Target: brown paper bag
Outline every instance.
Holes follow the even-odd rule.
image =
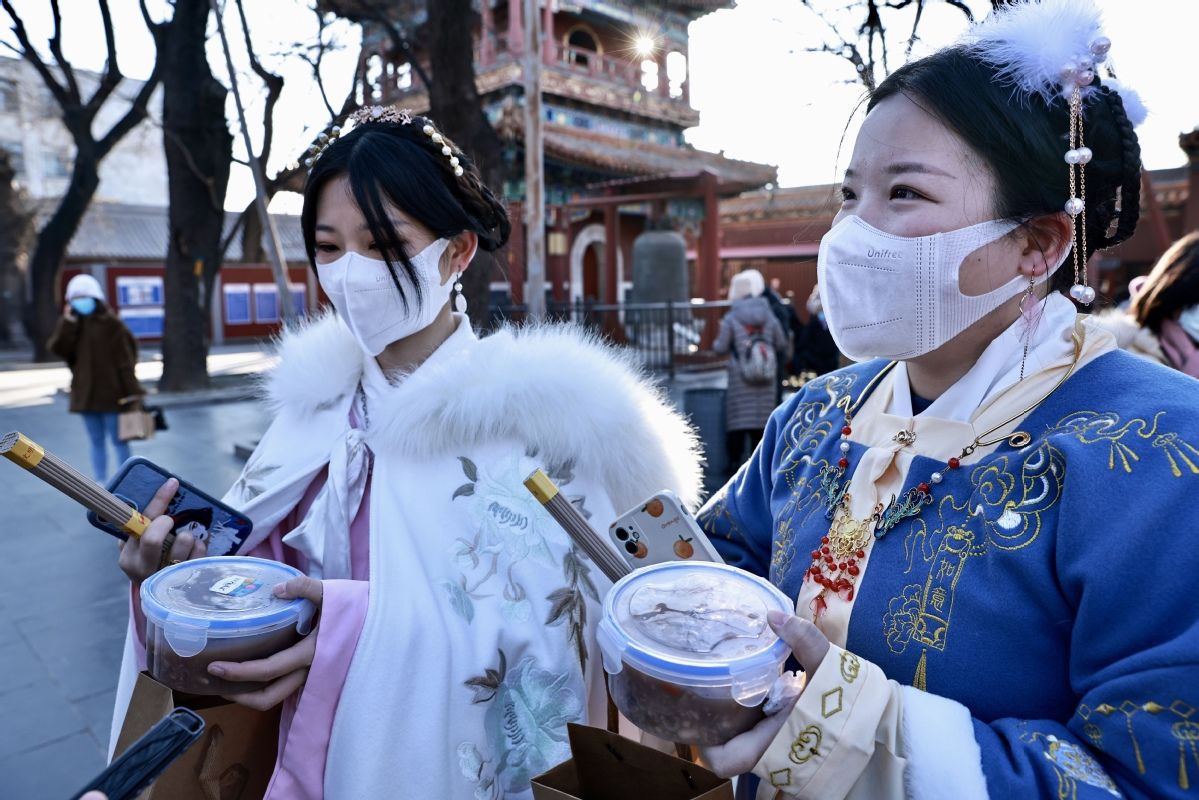
[[[177,693],[153,679],[145,672],[138,676],[127,714],[115,750],[117,757],[177,705],[191,709],[204,719],[206,728],[200,739],[178,759],[140,796],[139,800],[260,800],[263,796],[274,768],[278,746],[279,706],[268,712],[259,712],[227,701],[219,697],[202,697]]]
[[[156,423],[154,414],[144,410],[139,403],[136,408],[120,412],[118,416],[118,438],[123,442],[137,440],[148,440],[154,437],[156,429]]]
[[[734,800],[732,783],[699,766],[598,728],[569,724],[568,728],[573,758],[532,779],[533,800],[626,800],[630,798],[653,798],[657,800]]]

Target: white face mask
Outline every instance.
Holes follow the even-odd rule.
[[[854,215],[842,219],[822,238],[818,258],[818,278],[826,321],[837,346],[849,358],[860,361],[872,358],[908,359],[932,352],[1028,287],[1027,279],[1017,276],[1002,286],[975,297],[962,294],[959,288],[959,274],[963,261],[976,250],[999,239],[1017,227],[1015,222],[994,220],[953,231],[918,237],[899,237],[881,231]],[[1041,280],[1046,280],[1065,259],[1068,249]]]
[[[415,286],[404,269],[397,267],[397,275],[407,301],[407,309],[394,284],[386,262],[348,252],[333,262],[316,265],[319,284],[367,354],[377,356],[391,343],[405,338],[429,326],[449,300],[453,284],[452,280],[441,281],[440,259],[450,243],[448,239],[438,239],[410,259],[420,286],[419,305]]]

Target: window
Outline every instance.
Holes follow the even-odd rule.
[[[649,59],[645,59],[641,63],[642,78],[641,82],[643,87],[649,91],[657,91],[659,84],[659,68],[657,62]]]
[[[250,304],[250,294],[251,290],[249,284],[225,284],[223,288],[224,300],[224,320],[227,325],[243,325],[252,323]]]
[[[669,93],[672,98],[682,97],[683,92],[683,85],[687,78],[687,58],[682,52],[672,51],[666,56],[666,71],[669,84]]]
[[[74,165],[71,155],[61,153],[57,153],[50,156],[46,164],[45,177],[50,178],[70,178]]]
[[[117,296],[117,305],[121,308],[135,308],[160,307],[164,304],[163,281],[162,277],[154,276],[118,276],[116,280]]]
[[[118,313],[120,318],[137,338],[161,338],[163,334],[163,328],[164,314],[162,308],[121,308]]]
[[[0,78],[0,112],[7,113],[16,113],[19,109],[19,100],[18,87],[15,81]]]
[[[280,317],[278,302],[277,291],[273,284],[254,284],[253,288],[254,310],[255,323],[274,323],[279,321]]]
[[[578,66],[591,67],[600,51],[596,38],[590,30],[582,27],[578,27],[568,32],[566,39],[566,58],[568,62]]]
[[[307,312],[306,299],[306,288],[303,284],[289,283],[289,289],[292,299],[294,312],[297,317],[301,317],[305,316]]]

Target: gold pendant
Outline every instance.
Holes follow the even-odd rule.
[[[829,546],[835,559],[840,560],[854,555],[861,550],[871,541],[877,521],[883,510],[882,504],[877,504],[872,515],[860,520],[854,518],[850,512],[851,497],[846,494],[829,529]]]

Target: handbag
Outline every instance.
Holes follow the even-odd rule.
[[[136,440],[148,440],[153,438],[156,428],[154,414],[146,410],[142,404],[141,396],[130,396],[117,401],[122,405],[128,406],[127,410],[119,412],[117,430],[119,441],[126,442]]]

